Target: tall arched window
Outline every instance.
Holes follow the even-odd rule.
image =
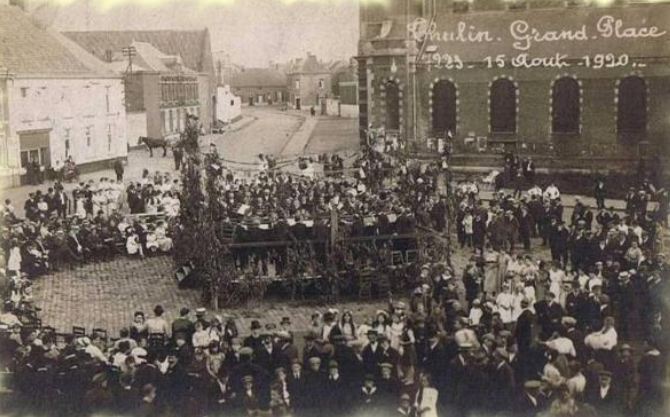
[[[398,84],[394,81],[389,81],[385,83],[386,99],[386,124],[385,128],[388,130],[398,130],[400,127],[400,97]]]
[[[642,132],[646,130],[647,116],[647,104],[646,83],[641,77],[635,76],[629,76],[620,81],[618,90],[617,127],[618,132],[624,133],[628,132],[633,133]]]
[[[432,126],[435,134],[442,135],[449,131],[454,132],[456,129],[457,109],[456,100],[456,90],[455,85],[451,82],[446,80],[442,80],[434,85],[432,98],[433,102],[432,107]]]
[[[564,77],[555,81],[552,88],[552,132],[557,133],[579,133],[580,115],[580,87],[578,82],[574,78],[568,77]]]
[[[503,78],[495,81],[491,84],[490,99],[490,128],[492,133],[516,133],[516,104],[517,90],[515,85],[511,80]]]

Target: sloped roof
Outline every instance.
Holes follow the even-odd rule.
[[[293,61],[288,72],[291,74],[308,74],[329,73],[330,71],[329,67],[318,60],[315,55],[310,54],[309,53],[305,59],[301,58],[297,59]]]
[[[84,49],[99,58],[104,60],[107,49],[112,51],[112,53],[119,52],[122,48],[130,46],[134,42],[148,43],[158,50],[165,54],[181,56],[184,66],[198,72],[214,74],[214,69],[211,54],[211,46],[207,29],[191,31],[169,30],[137,31],[98,31],[64,32],[64,35],[76,42]]]
[[[18,7],[12,6],[0,5],[0,58],[4,67],[9,71],[18,75],[25,74],[74,75],[88,76],[95,75],[96,71],[89,67],[80,59],[86,55],[84,51],[74,49],[63,44],[54,33],[41,27]]]
[[[287,83],[286,75],[282,72],[271,69],[263,68],[246,68],[231,76],[230,84],[233,88],[256,87],[286,87]]]
[[[131,44],[135,47],[137,54],[133,63],[135,66],[135,62],[139,62],[141,68],[147,69],[158,72],[168,72],[178,70],[178,71],[188,73],[194,71],[183,65],[183,61],[179,55],[167,55],[157,49],[149,43],[136,41]]]

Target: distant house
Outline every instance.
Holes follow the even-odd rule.
[[[20,179],[24,178],[27,164],[34,160],[45,171],[71,156],[84,172],[108,166],[111,160],[127,157],[126,115],[123,100],[124,94],[123,79],[75,43],[60,34],[38,24],[19,8],[14,6],[0,5],[0,60],[3,68],[0,78],[0,185],[5,186],[18,185]]]
[[[141,112],[146,112],[146,135],[151,136],[165,136],[176,135],[184,126],[183,122],[187,113],[199,115],[203,128],[208,131],[216,119],[217,77],[213,60],[209,33],[207,29],[191,31],[166,30],[146,31],[102,31],[64,32],[64,34],[99,59],[112,65],[116,71],[125,75],[127,79],[127,104],[129,108],[129,125],[133,126],[133,136],[142,132]],[[135,47],[132,71],[129,67],[129,58],[122,50],[129,47]]]
[[[288,91],[292,106],[298,109],[307,106],[320,106],[323,99],[332,96],[332,72],[329,66],[318,60],[314,54],[308,53],[306,58],[301,58],[291,61],[287,72],[288,82]]]
[[[241,98],[232,93],[230,86],[226,85],[217,87],[217,120],[224,123],[229,123],[241,115]]]
[[[243,104],[252,105],[282,103],[287,100],[287,86],[286,75],[278,69],[272,68],[243,68],[230,76],[230,85],[232,93],[242,98]]]

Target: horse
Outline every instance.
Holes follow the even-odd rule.
[[[155,138],[140,136],[138,140],[138,145],[145,144],[150,152],[150,157],[154,156],[153,155],[153,148],[162,148],[164,152],[162,157],[166,157],[167,151],[168,141],[164,138]]]

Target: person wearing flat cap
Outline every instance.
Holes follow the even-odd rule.
[[[514,409],[514,416],[525,417],[536,417],[537,414],[545,409],[546,405],[546,397],[541,392],[542,382],[538,380],[529,380],[524,383],[522,392],[517,399]]]
[[[389,411],[391,411],[395,402],[399,395],[401,386],[400,382],[396,376],[396,367],[394,364],[387,362],[380,363],[380,375],[377,381],[377,386],[380,393],[382,406]]]
[[[327,365],[328,367],[327,375],[324,390],[324,411],[326,411],[332,415],[340,415],[345,410],[347,405],[348,391],[347,381],[343,377],[340,372],[339,365],[336,360],[330,360]]]
[[[270,400],[270,388],[271,376],[265,369],[253,363],[252,360],[254,352],[250,347],[246,346],[239,350],[240,358],[240,363],[230,370],[230,387],[238,400],[238,406],[243,406],[243,400],[248,393],[248,388],[244,382],[250,380],[246,377],[252,376],[253,392],[260,407],[265,409],[269,406]]]
[[[632,414],[637,392],[636,382],[636,367],[633,355],[633,349],[630,344],[625,343],[620,345],[618,354],[612,370],[613,374],[612,378],[620,397],[620,403],[623,411],[628,414]]]
[[[594,407],[600,416],[607,416],[616,415],[621,410],[620,405],[621,405],[619,393],[613,383],[612,378],[612,374],[609,370],[603,369],[598,374],[598,384],[597,388],[587,391],[588,395],[586,400],[590,405]]]

